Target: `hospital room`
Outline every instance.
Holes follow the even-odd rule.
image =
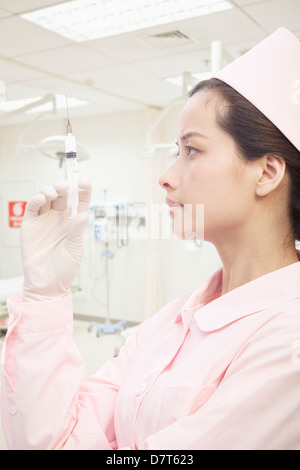
[[[194,143],[181,144],[180,130],[186,118],[183,109],[207,91],[192,91],[199,82],[231,76],[242,81],[247,68],[247,86],[237,89],[228,79],[227,83],[241,93],[271,121],[299,151],[299,132],[292,127],[300,124],[300,49],[296,60],[290,60],[294,75],[287,78],[290,97],[286,112],[293,111],[290,129],[271,114],[278,98],[277,115],[285,113],[280,87],[288,66],[288,54],[279,48],[280,35],[296,49],[300,33],[300,0],[0,0],[0,349],[2,357],[0,449],[44,449],[76,445],[77,435],[62,439],[71,429],[71,423],[63,430],[53,423],[53,429],[40,429],[41,438],[30,436],[36,415],[32,409],[23,428],[24,404],[19,395],[32,394],[22,377],[27,375],[23,360],[17,368],[18,356],[27,358],[38,377],[40,373],[33,360],[44,370],[49,367],[38,344],[51,344],[52,326],[45,323],[48,338],[22,352],[31,341],[14,339],[25,326],[26,308],[42,316],[54,301],[53,316],[62,309],[57,299],[39,289],[52,269],[48,264],[44,271],[29,272],[39,249],[38,238],[59,244],[58,227],[49,225],[47,235],[42,224],[34,226],[32,212],[38,194],[48,196],[63,180],[68,183],[68,209],[71,215],[59,223],[68,224],[67,241],[83,204],[86,216],[80,237],[82,250],[80,261],[60,299],[70,299],[73,315],[72,338],[82,360],[81,382],[96,373],[106,364],[118,359],[127,344],[143,344],[154,355],[161,345],[160,333],[166,326],[154,326],[156,314],[181,298],[186,299],[226,265],[230,244],[221,242],[221,232],[229,231],[229,224],[217,227],[218,236],[211,235],[210,210],[212,199],[197,200],[207,236],[179,236],[174,229],[176,213],[193,199],[178,200],[177,180],[191,188],[196,181],[190,172],[199,165],[199,185],[209,190],[204,174],[215,188],[212,174],[196,154]],[[221,403],[227,403],[226,422],[233,423],[232,432],[242,436],[241,423],[235,425],[236,416],[249,418],[249,437],[233,444],[220,423],[214,423],[192,442],[182,436],[178,442],[171,439],[174,421],[193,417],[195,403],[201,403],[200,412],[216,416],[224,410],[217,401],[223,387],[226,393],[236,370],[254,356],[243,357],[251,347],[244,335],[245,330],[255,338],[272,321],[249,313],[214,328],[210,324],[217,319],[214,311],[197,333],[192,328],[185,338],[195,341],[195,335],[199,333],[204,354],[220,354],[223,370],[215,378],[210,368],[200,385],[207,393],[193,398],[193,407],[179,411],[174,418],[162,419],[169,391],[162,400],[155,398],[150,379],[140,378],[136,394],[153,403],[141,402],[132,439],[125,438],[121,421],[123,410],[115,419],[114,439],[107,431],[104,448],[157,449],[159,441],[164,449],[181,449],[231,448],[300,449],[300,436],[292,422],[293,436],[279,419],[272,424],[277,433],[263,427],[270,421],[268,411],[255,424],[266,432],[260,441],[252,428],[252,414],[241,405],[229,416],[230,400],[227,395]],[[256,266],[226,294],[223,280],[223,296],[212,301],[216,304],[246,282],[258,282],[258,277],[276,270],[297,269],[293,252],[280,265],[276,258],[270,267],[259,271],[252,250],[257,232],[252,226],[250,248],[245,254]],[[291,381],[300,363],[300,329],[293,326],[293,334],[282,347],[289,358]],[[260,101],[273,86],[273,96],[266,105],[271,110],[269,114],[251,98],[251,74],[261,76]],[[186,402],[181,385],[171,379],[167,389],[177,387],[169,402]],[[260,204],[252,213],[261,214],[274,200],[261,189]],[[251,65],[260,44],[265,44],[263,66]],[[12,298],[22,302],[22,292],[30,298],[19,317],[11,310],[22,311]],[[191,344],[179,348],[173,363],[178,366]],[[232,351],[221,342],[231,327],[231,336],[246,342],[238,345],[227,336],[226,345],[232,344]],[[157,418],[147,420],[147,406],[152,406],[158,402]],[[83,439],[78,448],[103,448],[94,436],[86,447]],[[244,305],[265,287],[253,287],[253,293],[242,294]],[[90,199],[84,199],[86,192],[79,183],[82,177],[91,187]],[[124,384],[119,399],[131,403],[130,392]],[[143,332],[143,323],[153,336],[153,352]],[[217,214],[222,221],[229,207],[218,203]],[[187,396],[191,398],[198,385],[189,378]],[[7,390],[8,381],[18,391],[15,400]],[[278,383],[278,407],[282,406],[284,392]],[[267,329],[265,341],[271,351],[272,334]],[[233,200],[245,199],[240,185]],[[267,400],[267,384],[261,386],[262,400]],[[41,320],[33,323],[32,336],[36,336]],[[268,80],[264,78],[264,65],[270,61]],[[270,408],[270,416],[282,416],[277,408]],[[228,267],[230,283],[234,279],[232,262]],[[269,177],[282,169],[277,161]],[[217,334],[219,346],[215,347],[211,338]],[[35,217],[45,220],[43,209]],[[59,262],[53,269],[59,278]],[[190,153],[183,162],[185,147]],[[292,402],[294,397],[285,396],[285,401]],[[271,236],[266,246],[271,246],[274,240]],[[142,357],[139,349],[131,354]],[[244,210],[252,210],[246,201]],[[234,365],[241,356],[242,365]],[[139,368],[133,360],[132,370]],[[295,380],[299,391],[299,374]],[[122,406],[117,402],[115,414]],[[169,364],[164,375],[171,373]],[[185,176],[175,173],[180,168]]]

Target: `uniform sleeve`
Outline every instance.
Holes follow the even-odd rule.
[[[73,340],[72,307],[71,295],[57,300],[27,303],[22,303],[20,297],[9,299],[8,305],[10,316],[10,323],[2,350],[1,409],[2,427],[7,447],[12,450],[27,449],[41,450],[54,449],[115,449],[117,446],[114,428],[114,408],[121,378],[126,368],[130,354],[129,350],[135,339],[130,339],[122,350],[118,358],[109,360],[98,375],[83,379],[84,368],[82,359]]]
[[[300,450],[300,332],[296,322],[285,318],[277,320],[273,323],[264,327],[250,343],[246,345],[235,360],[231,363],[215,391],[208,400],[197,412],[176,422],[147,438],[146,449],[170,449],[231,450]]]

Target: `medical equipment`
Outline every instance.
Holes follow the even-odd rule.
[[[146,208],[144,203],[129,203],[123,199],[117,202],[107,202],[108,190],[104,188],[103,192],[104,196],[104,202],[89,207],[90,216],[90,234],[96,244],[97,245],[89,244],[91,250],[93,245],[99,253],[101,260],[93,253],[89,260],[90,272],[93,267],[93,274],[94,286],[92,295],[98,303],[100,303],[94,294],[95,288],[98,281],[103,279],[105,283],[105,305],[101,304],[105,308],[106,314],[104,323],[94,322],[89,323],[88,331],[91,332],[95,327],[98,338],[102,334],[106,334],[121,333],[127,325],[127,321],[123,320],[114,322],[111,322],[110,313],[110,286],[113,269],[113,261],[116,255],[116,249],[120,249],[128,246],[131,225],[142,236],[141,232],[146,223],[146,216],[145,212]],[[100,267],[103,268],[103,276],[95,276]]]
[[[47,157],[59,161],[59,168],[64,167],[64,163],[66,159],[65,154],[65,142],[66,138],[65,135],[54,135],[45,138],[36,145],[30,147],[37,150],[42,154]],[[77,162],[79,163],[90,158],[89,154],[85,147],[76,140],[76,144]]]
[[[106,292],[106,316],[105,323],[103,324],[96,322],[91,322],[88,328],[89,333],[95,326],[97,331],[97,336],[100,336],[100,333],[109,334],[119,332],[125,327],[127,323],[125,320],[114,323],[111,323],[110,318],[110,306],[109,283],[110,285],[109,278],[109,261],[114,257],[114,253],[109,248],[109,243],[107,240],[105,243],[105,250],[101,253],[101,257],[105,259],[105,270]]]
[[[75,138],[72,133],[72,129],[69,117],[67,100],[66,96],[67,112],[67,134],[65,142],[66,169],[67,173],[68,191],[68,206],[71,210],[71,218],[77,215],[78,199],[78,176],[77,163],[76,142]]]

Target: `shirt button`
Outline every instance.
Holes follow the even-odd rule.
[[[136,388],[135,393],[137,397],[144,393],[146,391],[147,387],[147,382],[143,382]]]

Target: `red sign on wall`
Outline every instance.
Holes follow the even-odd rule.
[[[24,215],[25,209],[27,202],[21,201],[12,201],[14,202],[9,202],[9,227],[12,228],[20,228]]]

